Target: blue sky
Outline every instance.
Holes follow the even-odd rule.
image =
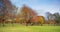
[[[17,7],[21,8],[23,5],[24,4],[28,6],[37,12],[38,15],[43,15],[44,16],[46,12],[55,13],[55,12],[59,12],[60,14],[60,0],[11,0],[12,4],[17,6]]]

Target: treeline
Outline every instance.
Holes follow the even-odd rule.
[[[41,25],[42,26],[44,24],[59,24],[60,26],[60,14],[58,13],[50,14],[52,13],[47,12],[46,15],[47,19],[46,20],[44,16],[37,16],[37,12],[36,14],[35,10],[32,9],[25,5],[22,5],[24,6],[20,9],[22,10],[18,10],[18,7],[15,6],[11,4],[12,3],[8,0],[4,1],[6,0],[0,0],[0,1],[2,5],[0,5],[0,23],[4,24],[3,25],[4,27],[6,23],[12,23],[10,24],[17,23],[18,23],[26,25]],[[20,11],[19,13],[17,12]]]
[[[53,14],[49,12],[46,13],[46,14],[48,21],[50,21],[51,23],[51,21],[56,24],[60,24],[60,14],[57,12]]]

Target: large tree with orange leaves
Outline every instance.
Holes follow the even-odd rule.
[[[33,10],[27,6],[25,5],[24,5],[21,10],[22,17],[25,19],[25,23],[30,21],[33,17],[37,15],[35,11],[34,13],[34,10]]]

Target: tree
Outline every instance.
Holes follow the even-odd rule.
[[[35,16],[36,16],[36,14],[32,9],[25,5],[24,5],[21,10],[22,17],[26,20],[24,22],[27,24],[31,23],[31,19]]]
[[[44,17],[42,16],[37,16],[35,17],[34,17],[32,22],[34,22],[34,24],[38,24],[36,25],[41,24],[41,27],[45,21]]]
[[[45,20],[43,16],[39,16],[39,22],[41,23],[41,27],[45,21]]]
[[[49,20],[51,18],[52,14],[50,12],[46,12],[47,19]]]
[[[8,17],[7,16],[8,13],[6,12],[11,12],[13,8],[12,9],[12,5],[10,1],[8,0],[0,0],[0,13],[1,11],[0,16],[2,18],[0,18],[3,24],[3,27],[5,25],[5,21],[6,21]]]
[[[48,23],[50,24],[54,24],[55,22],[54,18],[55,20],[55,16],[52,14],[48,12],[46,13],[47,15]]]
[[[54,13],[53,16],[54,14],[56,23],[60,23],[60,17],[59,13]]]

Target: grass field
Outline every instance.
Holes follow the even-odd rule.
[[[1,24],[0,25],[0,32],[60,32],[60,26],[26,26],[18,24],[12,24],[14,25],[10,24],[6,24],[5,28],[4,26],[3,28]]]

